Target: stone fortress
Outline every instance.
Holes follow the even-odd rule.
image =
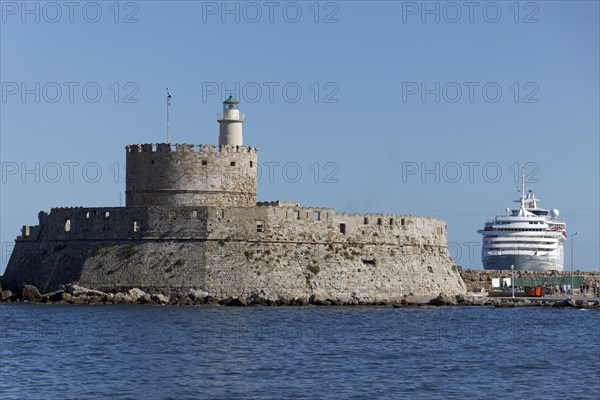
[[[258,297],[284,303],[326,301],[349,304],[371,304],[398,301],[407,296],[436,296],[441,293],[452,295],[466,293],[466,288],[448,253],[445,222],[433,218],[409,215],[371,214],[349,214],[322,207],[301,207],[298,203],[286,201],[256,202],[257,149],[243,145],[242,126],[246,117],[239,110],[237,101],[231,95],[223,104],[223,112],[217,116],[220,127],[219,145],[163,144],[127,145],[126,150],[126,206],[97,208],[54,208],[49,212],[39,212],[39,225],[22,227],[2,282],[15,287],[31,284],[45,292],[73,283],[108,292],[140,288],[151,293],[169,293],[194,289],[216,299],[249,299]]]

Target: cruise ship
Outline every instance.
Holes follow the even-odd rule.
[[[564,243],[566,239],[566,223],[557,220],[560,212],[556,209],[548,210],[537,207],[539,201],[531,190],[525,195],[524,177],[522,177],[521,197],[516,202],[520,203],[520,207],[516,209],[507,208],[505,215],[498,215],[491,221],[486,222],[484,228],[477,232],[483,235],[482,252],[482,262],[485,270],[510,270],[513,264],[515,270],[532,271],[546,271],[550,270],[563,271],[564,257]]]

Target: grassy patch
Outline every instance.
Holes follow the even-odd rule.
[[[320,266],[316,264],[315,264],[308,266],[308,270],[315,275],[317,275],[320,271]]]
[[[104,249],[102,245],[98,244],[94,249],[92,254],[94,255],[92,256],[97,256],[101,255]]]

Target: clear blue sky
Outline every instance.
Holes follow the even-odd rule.
[[[1,271],[5,268],[7,250],[23,224],[37,224],[37,212],[59,206],[115,206],[123,192],[124,145],[165,141],[165,88],[170,86],[173,141],[181,143],[217,143],[218,136],[217,114],[226,91],[236,90],[247,119],[244,128],[245,144],[258,147],[262,174],[258,186],[259,200],[290,199],[307,206],[328,206],[344,211],[429,215],[447,220],[453,256],[459,265],[481,269],[479,228],[516,200],[515,166],[529,165],[530,184],[545,208],[558,208],[570,234],[577,230],[575,268],[590,270],[599,267],[599,131],[599,7],[597,1],[560,1],[475,3],[471,10],[461,2],[408,2],[374,1],[309,2],[227,2],[228,14],[220,2],[172,1],[106,2],[80,2],[71,9],[61,3],[27,2],[28,12],[21,2],[1,2],[0,75],[2,90],[0,120],[2,173],[0,234],[3,248]],[[566,268],[570,268],[570,243],[566,243]],[[269,180],[269,164],[275,173]],[[421,176],[423,168],[434,171]]]

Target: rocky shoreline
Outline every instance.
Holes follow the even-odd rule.
[[[434,298],[407,296],[398,301],[382,302],[363,302],[357,299],[350,302],[343,302],[332,299],[319,299],[314,296],[307,298],[283,299],[274,300],[255,295],[245,298],[232,298],[218,299],[203,291],[191,289],[187,290],[174,290],[168,293],[155,292],[149,293],[137,288],[111,293],[104,292],[73,284],[52,292],[43,294],[34,286],[26,285],[14,291],[8,290],[0,290],[0,302],[52,304],[70,304],[74,305],[95,304],[127,304],[197,306],[202,305],[247,306],[354,306],[358,305],[404,307],[441,306],[533,307],[542,307],[588,309],[600,310],[600,299],[591,298],[587,299],[563,298],[565,299],[488,297],[481,293],[474,293],[470,292],[466,295],[460,295],[452,296],[441,294]]]

